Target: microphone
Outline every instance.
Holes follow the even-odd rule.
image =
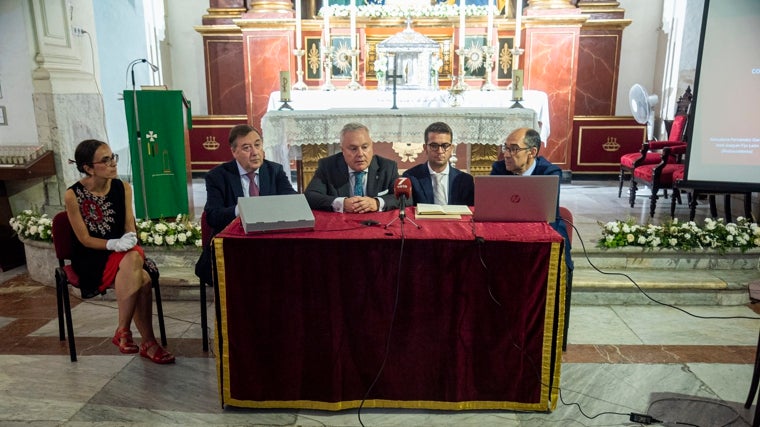
[[[403,222],[405,217],[406,201],[411,198],[412,192],[412,187],[409,178],[404,177],[400,177],[395,180],[394,185],[394,194],[396,199],[400,200],[399,217]]]

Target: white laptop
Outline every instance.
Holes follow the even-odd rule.
[[[313,230],[315,221],[313,214],[303,194],[293,194],[289,195],[276,195],[256,197],[238,197],[238,204],[242,225],[246,233],[255,232],[285,230],[292,231]]]
[[[558,202],[559,182],[559,176],[553,175],[511,176],[513,175],[495,176],[474,176],[474,212],[473,219],[477,222],[554,222],[556,218]]]

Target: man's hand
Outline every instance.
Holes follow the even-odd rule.
[[[344,199],[344,206],[343,211],[346,213],[365,213],[378,211],[379,203],[375,198],[371,197],[363,197],[358,196],[354,197],[349,197]]]

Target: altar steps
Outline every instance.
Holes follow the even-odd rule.
[[[576,305],[630,305],[655,304],[643,292],[659,302],[677,305],[743,305],[749,302],[748,283],[760,280],[760,250],[722,254],[714,251],[681,252],[668,250],[656,251],[644,251],[638,247],[614,250],[588,249],[588,260],[582,252],[573,247],[573,258],[575,266],[571,304]],[[605,274],[594,269],[591,264],[595,266]]]

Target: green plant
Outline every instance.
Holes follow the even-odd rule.
[[[137,220],[137,236],[141,245],[148,247],[183,247],[187,246],[202,247],[201,229],[199,224],[190,221],[180,213],[172,223],[162,218],[156,221],[150,220]],[[9,220],[14,231],[22,238],[46,242],[52,242],[52,219],[45,214],[41,214],[37,209],[25,210]]]
[[[606,223],[599,223],[602,229],[602,235],[598,242],[598,248],[616,248],[629,246],[650,249],[674,249],[681,250],[714,249],[722,252],[728,249],[739,249],[743,251],[760,247],[760,226],[743,217],[739,217],[735,222],[727,223],[722,219],[714,220],[710,218],[705,219],[704,225],[700,226],[693,221],[681,222],[675,219],[662,225],[656,225],[650,224],[640,225],[631,219],[624,221],[613,221]]]

